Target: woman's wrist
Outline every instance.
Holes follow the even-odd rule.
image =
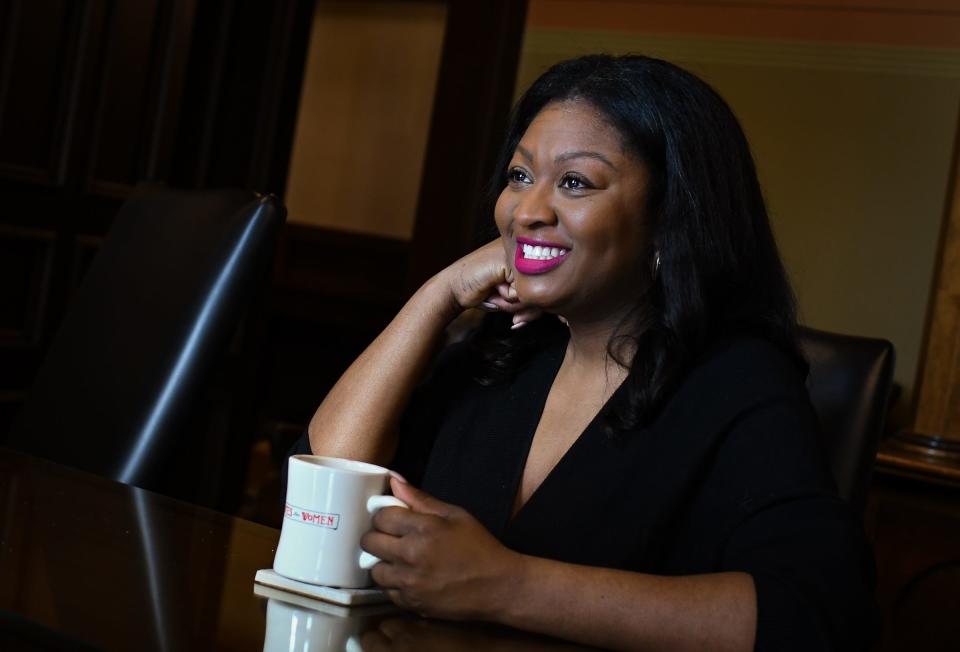
[[[418,294],[429,296],[428,301],[433,305],[437,315],[441,318],[444,328],[461,314],[468,307],[461,304],[453,288],[452,279],[453,268],[448,267],[436,274],[425,282],[418,291]]]
[[[505,553],[494,580],[494,590],[490,592],[494,598],[483,600],[484,613],[480,614],[476,619],[506,625],[516,621],[517,615],[517,606],[523,599],[530,574],[530,563],[533,558],[509,549],[505,549]]]

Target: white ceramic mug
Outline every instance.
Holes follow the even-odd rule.
[[[289,458],[287,496],[281,534],[274,562],[274,570],[285,577],[313,584],[349,588],[361,588],[371,585],[369,569],[381,560],[360,548],[360,538],[370,529],[373,514],[384,506],[408,506],[395,497],[383,495],[389,484],[389,469],[372,464],[337,458],[308,455],[296,455]]]

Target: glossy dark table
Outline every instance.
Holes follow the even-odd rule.
[[[348,610],[253,588],[256,569],[271,567],[280,531],[71,469],[0,447],[0,650],[309,650],[345,650],[345,639],[352,634],[364,652],[383,650],[582,650],[587,648],[495,627],[444,623],[414,618],[389,606]]]

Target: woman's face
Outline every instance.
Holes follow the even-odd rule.
[[[547,105],[533,120],[517,146],[508,168],[508,182],[496,203],[495,216],[508,259],[516,271],[516,286],[520,300],[572,319],[604,319],[623,313],[634,304],[643,286],[649,282],[649,234],[644,212],[647,183],[647,167],[624,148],[619,132],[588,104],[576,101],[566,101]]]

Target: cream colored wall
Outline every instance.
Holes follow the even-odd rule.
[[[525,40],[517,90],[524,88],[550,63],[587,51],[640,52],[672,60],[706,79],[728,100],[742,122],[753,148],[779,244],[799,297],[803,321],[812,326],[834,331],[889,338],[897,348],[896,380],[904,386],[907,399],[912,395],[919,361],[960,98],[960,49],[824,43],[691,35],[661,35],[529,27]],[[900,405],[902,415],[910,400]]]
[[[285,198],[290,222],[403,239],[411,238],[443,37],[446,6],[433,2],[334,2],[320,0],[316,7]]]

